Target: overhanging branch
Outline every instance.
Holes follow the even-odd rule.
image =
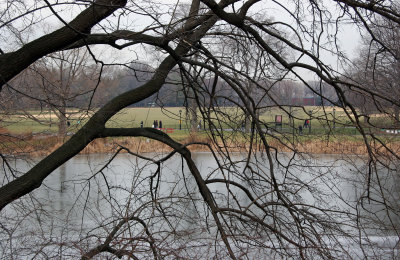
[[[191,157],[191,154],[187,147],[177,142],[171,138],[165,133],[159,130],[151,128],[106,128],[100,133],[99,137],[119,137],[123,136],[140,137],[147,137],[161,142],[169,146],[181,154],[186,161],[189,169],[196,182],[202,196],[204,200],[207,204],[211,210],[212,214],[222,238],[232,259],[236,259],[236,258],[231,248],[221,222],[218,216],[219,209],[210,190],[208,188],[206,183],[202,177],[197,167]]]
[[[62,49],[84,37],[90,32],[91,28],[120,8],[126,5],[127,0],[97,0],[91,5],[79,14],[76,18],[66,25],[59,29],[51,33],[45,35],[23,46],[15,52],[7,53],[0,56],[0,92],[2,86],[31,64],[40,58],[48,54]]]

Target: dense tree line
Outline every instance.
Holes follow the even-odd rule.
[[[80,68],[81,75],[69,75],[74,79],[67,83],[62,83],[60,68],[44,71],[37,67],[28,69],[6,86],[3,95],[7,95],[2,104],[2,109],[17,113],[23,110],[29,110],[48,109],[53,106],[59,108],[63,107],[73,109],[87,109],[89,99],[93,108],[101,107],[113,98],[127,91],[138,87],[152,76],[151,67],[135,68],[135,65],[130,65],[129,69],[121,68],[98,78],[98,70],[96,66]],[[253,93],[252,97],[266,106],[272,106],[277,105],[271,100],[273,99],[280,104],[289,106],[294,105],[299,106],[306,105],[303,100],[306,97],[315,99],[315,105],[322,105],[321,100],[329,95],[325,91],[331,91],[327,86],[320,88],[318,82],[307,82],[314,87],[310,89],[305,85],[291,81],[284,81],[277,83],[265,80],[258,83],[269,88],[272,98],[264,97],[258,93]],[[151,106],[176,107],[187,106],[184,91],[184,83],[178,78],[164,85],[160,92],[131,105],[131,107],[147,107]],[[216,99],[221,106],[234,106],[242,103],[239,98],[226,82],[220,79],[217,83],[216,90],[221,97],[229,96],[236,97],[229,102],[223,98]],[[211,85],[214,80],[213,78],[205,78],[202,82],[206,91],[211,91]],[[336,93],[331,93],[330,99],[326,104],[337,101]],[[59,92],[53,89],[58,85]],[[53,82],[49,80],[50,77],[55,78]],[[98,80],[98,84],[93,84],[94,80]],[[65,92],[67,88],[69,93],[62,93],[61,90]],[[66,69],[63,74],[69,74]]]

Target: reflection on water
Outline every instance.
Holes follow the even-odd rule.
[[[79,238],[83,234],[89,233],[94,236],[106,230],[113,219],[127,217],[133,213],[144,218],[146,223],[154,229],[174,231],[173,241],[178,244],[180,237],[185,237],[186,241],[203,239],[207,233],[210,238],[215,237],[215,231],[204,218],[211,218],[198,190],[196,182],[179,156],[175,156],[161,165],[160,172],[154,163],[125,154],[121,154],[109,163],[110,156],[93,154],[76,156],[60,167],[46,179],[42,187],[34,191],[33,197],[21,199],[21,206],[9,207],[2,212],[2,219],[24,219],[17,223],[11,221],[6,225],[10,229],[14,228],[19,243],[28,245],[32,243],[26,240],[27,233],[53,241],[60,241]],[[281,155],[279,159],[282,166],[274,168],[279,187],[286,192],[291,200],[297,202],[342,212],[349,212],[338,216],[347,230],[353,229],[358,232],[361,224],[363,229],[361,234],[379,236],[398,236],[400,221],[398,215],[398,203],[400,196],[399,176],[395,167],[390,171],[383,169],[368,180],[371,182],[370,189],[365,188],[368,181],[366,175],[367,169],[360,159],[354,158],[350,161],[340,160],[334,156],[325,156],[311,157],[293,160],[287,155]],[[270,175],[270,167],[267,161],[253,160],[253,168],[258,167],[257,174],[244,168],[246,162],[239,160],[247,158],[237,153],[233,159],[240,162],[233,165],[223,161],[218,162],[225,172],[218,170],[217,163],[210,153],[193,153],[192,157],[205,179],[228,178],[259,195],[260,200],[268,198],[275,199],[264,184],[258,187],[249,183],[262,183],[263,178]],[[242,191],[231,185],[227,190],[227,185],[222,183],[213,183],[208,186],[213,193],[220,207],[228,206],[227,198],[234,198],[235,202],[244,205],[257,214],[262,213]],[[29,167],[21,160],[17,165],[22,172]],[[139,225],[128,231],[134,233],[143,228]],[[362,221],[356,222],[355,216],[363,216]],[[167,215],[170,222],[161,221]],[[27,214],[27,209],[33,210],[33,214]],[[230,175],[231,171],[239,174]],[[22,234],[17,230],[25,230]],[[319,209],[315,214],[321,214]],[[150,158],[155,154],[148,154]]]
[[[366,215],[371,214],[385,224],[399,226],[399,218],[391,212],[386,212],[382,197],[383,193],[387,204],[397,202],[399,198],[399,176],[395,174],[386,174],[384,178],[380,178],[378,187],[376,176],[372,176],[370,189],[366,189],[367,176],[358,174],[359,171],[365,173],[365,169],[356,169],[354,165],[341,161],[331,156],[320,156],[322,157],[304,159],[311,168],[292,166],[291,177],[286,171],[281,171],[278,178],[287,182],[292,178],[292,185],[298,184],[294,177],[302,180],[301,185],[307,184],[312,186],[308,189],[304,189],[298,194],[304,202],[325,208],[327,203],[333,208],[350,211],[357,210],[359,214]],[[106,195],[110,186],[112,195],[118,201],[129,200],[130,193],[126,191],[136,186],[138,175],[142,174],[143,176],[155,173],[157,167],[142,160],[134,159],[128,155],[120,155],[102,172],[97,172],[110,157],[104,155],[91,155],[74,158],[62,166],[46,180],[45,185],[49,188],[38,190],[37,195],[49,202],[45,206],[56,212],[69,213],[69,221],[77,222],[82,221],[81,210],[76,207],[86,207],[89,197],[104,216],[107,212],[111,214],[111,209],[107,202],[103,208],[98,196],[100,194]],[[183,191],[192,197],[185,203],[187,214],[191,214],[194,220],[199,210],[193,201],[200,201],[199,205],[203,204],[194,180],[186,168],[184,177],[180,175],[179,171],[182,167],[182,159],[177,156],[163,164],[160,180],[154,179],[152,184],[156,187],[157,181],[164,184],[153,190],[161,197],[170,195],[173,191]],[[216,169],[217,163],[209,153],[194,153],[192,157],[205,178],[211,172]],[[215,183],[208,186],[212,191],[220,195],[228,195],[225,184]],[[247,196],[237,191],[236,195],[241,199],[250,203]],[[321,189],[326,192],[316,197],[312,190]],[[235,165],[238,172],[243,167],[244,162]],[[150,178],[141,180],[147,186],[150,182]],[[248,189],[249,185],[241,180],[237,180]],[[266,163],[263,167],[266,173],[270,169]],[[92,178],[96,180],[89,185],[86,180]],[[363,201],[355,208],[356,203]],[[69,211],[75,208],[73,214]],[[393,232],[392,227],[387,232]],[[284,162],[288,158],[281,158]],[[369,198],[365,197],[369,191]],[[372,229],[367,231],[373,233]],[[235,181],[235,176],[231,180]]]

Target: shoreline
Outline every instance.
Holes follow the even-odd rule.
[[[279,152],[289,152],[317,154],[325,154],[368,155],[368,150],[365,144],[359,140],[329,140],[314,139],[299,141],[292,143],[285,143],[279,142],[276,138],[269,141],[269,146],[273,149]],[[127,153],[129,151],[135,153],[145,153],[159,151],[173,151],[170,147],[158,141],[144,138],[134,138],[124,137],[122,138],[115,138],[97,139],[93,141],[79,153],[82,154],[109,153],[115,153],[118,149],[122,149],[119,153]],[[3,140],[3,154],[32,156],[33,157],[48,155],[62,145],[63,141],[56,137],[35,136],[31,138],[23,144],[9,141],[9,146],[5,145]],[[384,144],[370,144],[374,153],[386,156],[390,155],[395,156],[400,155],[400,141],[390,142]],[[242,152],[250,150],[250,145],[242,140],[236,140],[217,145],[231,152]],[[206,143],[213,147],[214,150],[218,148],[214,145],[208,137],[197,136],[195,135],[180,141],[183,144],[198,142],[199,143]],[[188,145],[188,149],[193,152],[209,152],[210,150],[207,145],[196,144]],[[256,143],[251,147],[255,151],[259,151],[264,150],[264,145]],[[392,149],[391,153],[387,148]]]

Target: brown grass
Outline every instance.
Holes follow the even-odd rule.
[[[6,128],[2,127],[0,127],[0,134],[7,134],[8,132]]]
[[[342,141],[337,141],[309,140],[295,144],[285,145],[275,140],[269,142],[269,145],[281,152],[289,152],[294,151],[302,153],[323,154],[359,154],[361,155],[369,153],[366,147],[361,141],[352,141],[348,140]],[[2,145],[1,146],[2,153],[15,154],[19,154],[23,153],[32,156],[44,156],[49,154],[61,146],[64,141],[54,136],[39,136],[25,135],[18,138],[12,138],[2,135],[1,138]],[[81,153],[85,154],[98,153],[114,153],[119,147],[123,147],[135,153],[160,152],[167,152],[172,150],[170,147],[160,142],[144,138],[108,138],[104,139],[97,139],[89,144]],[[371,144],[373,152],[384,156],[389,155],[388,148],[396,155],[400,155],[400,142],[388,142],[385,147],[381,144]],[[220,142],[217,145],[221,147],[227,147],[228,150],[234,152],[244,151],[249,149],[249,144],[244,142],[232,141],[224,144]],[[216,147],[208,137],[196,135],[190,135],[180,143],[184,144],[193,143],[206,143],[215,149]],[[201,144],[194,144],[187,147],[192,151],[210,151],[209,147]],[[263,146],[253,146],[253,148],[262,150]]]

